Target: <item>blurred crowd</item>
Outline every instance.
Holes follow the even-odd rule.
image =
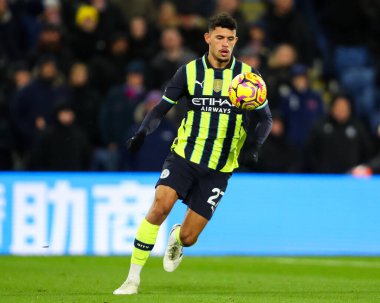
[[[306,173],[351,173],[362,175],[380,172],[380,17],[380,2],[376,0],[307,0],[181,0],[0,0],[0,170],[79,171],[159,171],[186,109],[181,102],[172,109],[156,131],[148,137],[141,151],[130,155],[125,148],[125,142],[135,131],[146,113],[160,101],[166,83],[180,66],[204,54],[208,50],[202,35],[207,29],[207,18],[217,12],[228,12],[237,20],[239,40],[234,55],[259,70],[267,83],[269,103],[273,114],[273,129],[261,152],[259,164],[252,163],[249,154],[254,126],[250,126],[247,140],[240,162],[242,171]]]

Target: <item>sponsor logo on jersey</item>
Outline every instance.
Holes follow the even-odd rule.
[[[194,82],[202,87],[200,88],[203,88],[203,85],[204,81],[201,82],[197,80]]]
[[[227,98],[220,98],[206,97],[202,97],[200,98],[193,98],[192,101],[193,104],[199,106],[226,106],[233,107],[233,106]]]
[[[230,107],[234,107],[233,106],[227,98],[220,98],[206,97],[202,97],[200,98],[193,98],[192,100],[192,104],[196,106],[201,106],[200,110],[203,111],[218,113],[223,113],[227,114],[231,113],[231,111]]]

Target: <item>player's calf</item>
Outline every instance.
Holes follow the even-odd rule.
[[[181,228],[179,236],[180,244],[181,242],[182,246],[187,247],[194,245],[197,241],[198,237],[194,232],[190,231],[191,230],[186,231],[182,228]]]

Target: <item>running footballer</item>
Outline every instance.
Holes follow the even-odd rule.
[[[229,178],[238,165],[238,157],[246,136],[245,126],[247,117],[246,112],[233,106],[228,98],[228,87],[235,76],[243,72],[257,72],[248,65],[235,59],[232,53],[238,39],[236,35],[237,23],[229,14],[221,13],[209,19],[209,27],[203,38],[210,48],[204,56],[180,67],[168,84],[161,101],[145,118],[136,134],[127,141],[127,147],[132,151],[136,151],[143,144],[144,138],[155,130],[166,113],[181,99],[187,106],[187,112],[179,128],[177,137],[174,141],[170,152],[163,165],[163,169],[157,184],[153,203],[145,218],[140,224],[135,240],[128,278],[113,294],[137,294],[140,281],[140,273],[155,243],[159,228],[168,215],[177,200],[181,199],[188,207],[183,223],[174,225],[170,233],[163,264],[165,270],[172,273],[181,263],[183,247],[194,245],[198,237],[211,218],[226,190]],[[259,120],[255,132],[255,148],[252,152],[252,157],[257,161],[258,151],[270,132],[272,119],[267,100],[256,112]]]

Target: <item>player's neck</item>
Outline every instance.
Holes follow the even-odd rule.
[[[220,61],[216,58],[209,52],[207,58],[210,64],[213,68],[222,69],[226,67],[229,63],[231,59],[231,58],[227,61]]]

